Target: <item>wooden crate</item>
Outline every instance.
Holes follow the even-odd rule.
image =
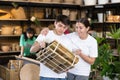
[[[7,72],[6,68],[7,70],[7,68],[1,65],[0,66],[0,76],[3,80],[7,80],[7,75],[6,77]]]
[[[57,73],[61,73],[64,72],[69,69],[73,67],[75,63],[76,64],[78,61],[78,57],[77,57],[74,55],[62,45],[57,42],[58,41],[53,41],[49,46],[39,52],[38,52],[37,57],[38,61],[39,59],[40,61],[41,62],[48,67]]]
[[[19,75],[19,70],[14,69],[10,69],[4,66],[0,65],[0,77],[4,80],[20,80]]]
[[[4,80],[20,80],[20,75],[19,77],[20,70],[23,65],[23,60],[9,60],[8,65],[9,66],[6,66],[0,65],[0,77]]]

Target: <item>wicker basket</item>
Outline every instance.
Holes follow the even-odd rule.
[[[65,3],[69,3],[71,4],[75,1],[73,0],[64,0]]]
[[[23,7],[20,7],[16,9],[14,7],[11,11],[11,13],[15,19],[26,19],[26,16],[25,11]]]
[[[8,19],[12,18],[12,16],[9,12],[2,10],[0,10],[0,19]]]
[[[4,52],[9,52],[10,50],[10,46],[8,45],[3,45],[5,46],[1,46],[1,50]]]
[[[1,35],[13,35],[13,28],[11,26],[7,25],[3,25],[1,28]]]
[[[40,80],[39,77],[39,73],[40,69],[38,65],[29,63],[30,64],[26,64],[21,68],[20,73],[20,80]]]
[[[27,0],[29,1],[36,2],[40,2],[44,0]]]
[[[51,2],[53,0],[43,0],[43,2]]]
[[[44,9],[43,8],[33,8],[33,10],[32,10],[33,12],[30,13],[33,13],[34,16],[39,19],[43,19],[44,18]],[[34,13],[33,12],[34,12]]]
[[[53,3],[61,3],[61,0],[52,0]]]
[[[22,28],[19,26],[15,26],[14,29],[14,35],[21,35],[22,33]]]
[[[77,18],[77,11],[70,11],[70,20],[76,20]]]
[[[76,3],[74,4],[83,5],[83,0],[75,0],[74,2]]]

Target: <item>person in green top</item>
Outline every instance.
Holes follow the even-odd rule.
[[[26,32],[25,32],[20,36],[20,40],[21,52],[20,57],[22,57],[22,56],[31,58],[35,59],[36,57],[34,53],[30,53],[30,49],[32,45],[35,41],[36,40],[35,33],[33,28],[29,27],[30,28],[27,28]]]

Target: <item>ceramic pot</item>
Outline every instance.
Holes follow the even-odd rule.
[[[74,0],[64,0],[65,3],[71,3],[72,5],[73,1]]]
[[[83,0],[75,0],[74,2],[76,3],[74,4],[83,5]]]
[[[120,0],[111,0],[111,3],[119,3],[120,1]]]
[[[3,45],[2,44],[1,49],[3,52],[7,52],[10,51],[10,46],[8,45]]]
[[[109,2],[109,0],[98,0],[98,4],[105,4]]]
[[[99,13],[97,14],[98,16],[98,22],[103,22],[103,13]]]
[[[43,2],[51,2],[51,0],[43,0]]]

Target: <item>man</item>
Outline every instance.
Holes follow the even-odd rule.
[[[35,42],[31,48],[30,51],[32,52],[36,52],[42,48],[44,48],[46,46],[45,43],[50,43],[55,40],[56,40],[58,41],[70,50],[72,51],[72,50],[71,46],[67,46],[71,44],[70,43],[68,40],[70,40],[64,37],[64,33],[68,28],[70,24],[70,21],[68,17],[64,15],[60,15],[58,16],[57,17],[54,23],[55,28],[53,30],[49,31],[47,35],[45,36],[44,36],[41,34],[38,36]],[[66,80],[66,72],[60,74],[56,73],[44,65],[45,64],[40,63],[40,80]]]

